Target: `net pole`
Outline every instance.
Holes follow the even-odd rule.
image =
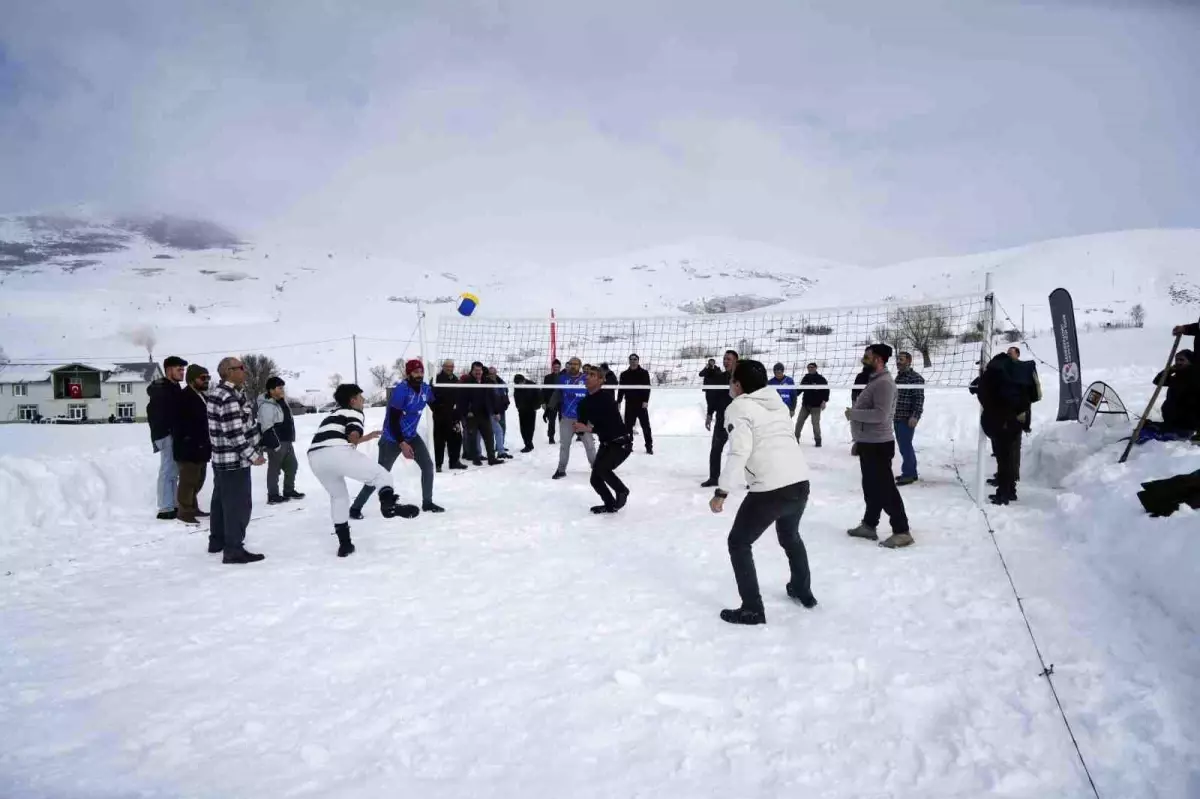
[[[985,276],[985,308],[984,317],[985,329],[982,337],[980,371],[981,375],[991,357],[991,341],[994,324],[995,308],[993,290],[993,277],[991,272],[987,272]],[[982,507],[985,494],[986,482],[986,464],[988,439],[980,422],[978,437],[976,465],[976,505]]]
[[[555,312],[553,307],[550,312],[550,358],[547,364],[547,370],[551,371],[553,362],[557,357],[557,324],[555,318]]]
[[[420,349],[419,357],[423,364],[425,364],[426,371],[432,374],[436,372],[436,367],[430,359],[430,354],[427,346],[426,321],[426,315],[420,302],[417,303],[418,326],[419,343]]]

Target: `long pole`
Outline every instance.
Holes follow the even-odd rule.
[[[421,304],[418,301],[417,305],[420,352],[419,357],[426,366],[426,373],[432,375],[435,371],[430,355],[427,346],[425,323],[425,313]]]
[[[352,334],[352,340],[354,380],[355,384],[358,384],[358,375],[357,352],[357,339],[356,334]]]
[[[980,374],[986,368],[991,356],[991,340],[994,323],[995,308],[993,290],[992,273],[988,272],[985,277],[985,327],[981,349]],[[976,465],[976,504],[982,506],[986,483],[985,469],[986,461],[987,438],[980,423],[978,438]]]
[[[1137,441],[1143,428],[1167,378],[1174,361],[1176,353],[1182,338],[1182,334],[1176,336],[1160,381],[1156,383],[1156,387],[1145,410],[1140,419],[1118,463],[1123,463],[1127,460],[1132,448]]]

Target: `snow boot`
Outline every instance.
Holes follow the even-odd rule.
[[[847,531],[849,536],[862,538],[870,540],[878,540],[877,532],[875,528],[869,526],[864,523],[860,523],[860,525]]]
[[[717,487],[719,484],[719,480],[711,478],[699,484],[700,486],[706,488]]]
[[[617,492],[614,505],[617,510],[618,510],[626,506],[629,495],[629,490]]]
[[[285,497],[276,495],[278,496],[268,496],[267,503],[269,505],[276,505],[285,503],[290,500]]]
[[[816,599],[811,592],[804,594],[800,593],[793,588],[793,584],[789,582],[786,588],[787,595],[792,599],[800,604],[807,609],[815,607],[818,603]]]
[[[720,612],[720,618],[727,623],[745,625],[754,625],[765,624],[766,620],[764,611],[759,609],[750,609],[743,606],[736,609],[725,609]]]
[[[423,502],[421,509],[423,512],[436,513],[442,513],[446,509],[430,501],[426,502]]]
[[[526,454],[533,451],[534,447],[531,445],[527,445],[520,450],[521,453]]]
[[[244,564],[257,562],[262,560],[266,557],[261,554],[248,552],[243,548],[233,552],[225,551],[223,558],[223,564]]]
[[[398,516],[402,518],[415,518],[420,512],[418,506],[398,503],[394,490],[389,487],[385,487],[379,491],[382,515],[386,518],[393,518]]]
[[[355,549],[350,536],[350,528],[348,523],[335,524],[335,533],[339,542],[339,547],[337,553],[337,557],[345,557],[353,553]]]
[[[167,511],[162,511],[158,513],[156,518],[159,520],[175,520],[177,517],[177,510],[171,510]]]
[[[558,470],[552,475],[552,479],[557,480],[567,477],[565,471]]]
[[[350,519],[355,520],[363,520],[364,516],[361,510],[355,508],[351,508],[348,514]]]
[[[894,533],[883,541],[879,542],[880,547],[893,549],[907,547],[914,543],[913,538],[910,533]]]
[[[608,505],[601,504],[603,505],[592,506],[590,510],[594,514],[600,515],[603,514],[612,514],[617,512],[617,507]]]

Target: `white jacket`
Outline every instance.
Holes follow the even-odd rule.
[[[720,490],[730,494],[744,479],[751,492],[767,492],[809,479],[809,471],[800,446],[795,437],[794,426],[787,407],[775,386],[770,385],[751,394],[744,394],[735,398],[725,412],[725,423],[729,438],[729,453],[720,481]]]

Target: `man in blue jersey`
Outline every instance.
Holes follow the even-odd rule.
[[[794,386],[795,384],[793,379],[785,374],[785,367],[783,363],[775,363],[773,369],[773,377],[767,381],[769,385],[778,387],[783,386]],[[790,416],[795,416],[796,402],[798,391],[793,388],[776,388],[787,409],[788,408]]]
[[[585,376],[581,371],[582,363],[578,357],[572,357],[568,362],[566,371],[562,372],[559,377],[561,404],[561,417],[559,429],[560,449],[558,467],[552,479],[560,479],[566,476],[566,468],[569,462],[571,444],[576,436],[575,425],[578,419],[579,403],[588,393],[585,383]],[[594,435],[590,432],[580,432],[579,436],[583,442],[589,465],[594,464],[596,456]]]
[[[420,359],[411,359],[405,364],[406,380],[393,387],[390,393],[385,420],[379,441],[378,464],[389,470],[401,454],[408,460],[415,459],[421,471],[422,497],[422,512],[442,513],[444,509],[432,501],[434,466],[428,448],[417,430],[424,410],[434,397],[432,387],[424,382],[424,368]],[[372,485],[364,485],[350,508],[350,518],[363,519],[362,510],[375,489]]]

